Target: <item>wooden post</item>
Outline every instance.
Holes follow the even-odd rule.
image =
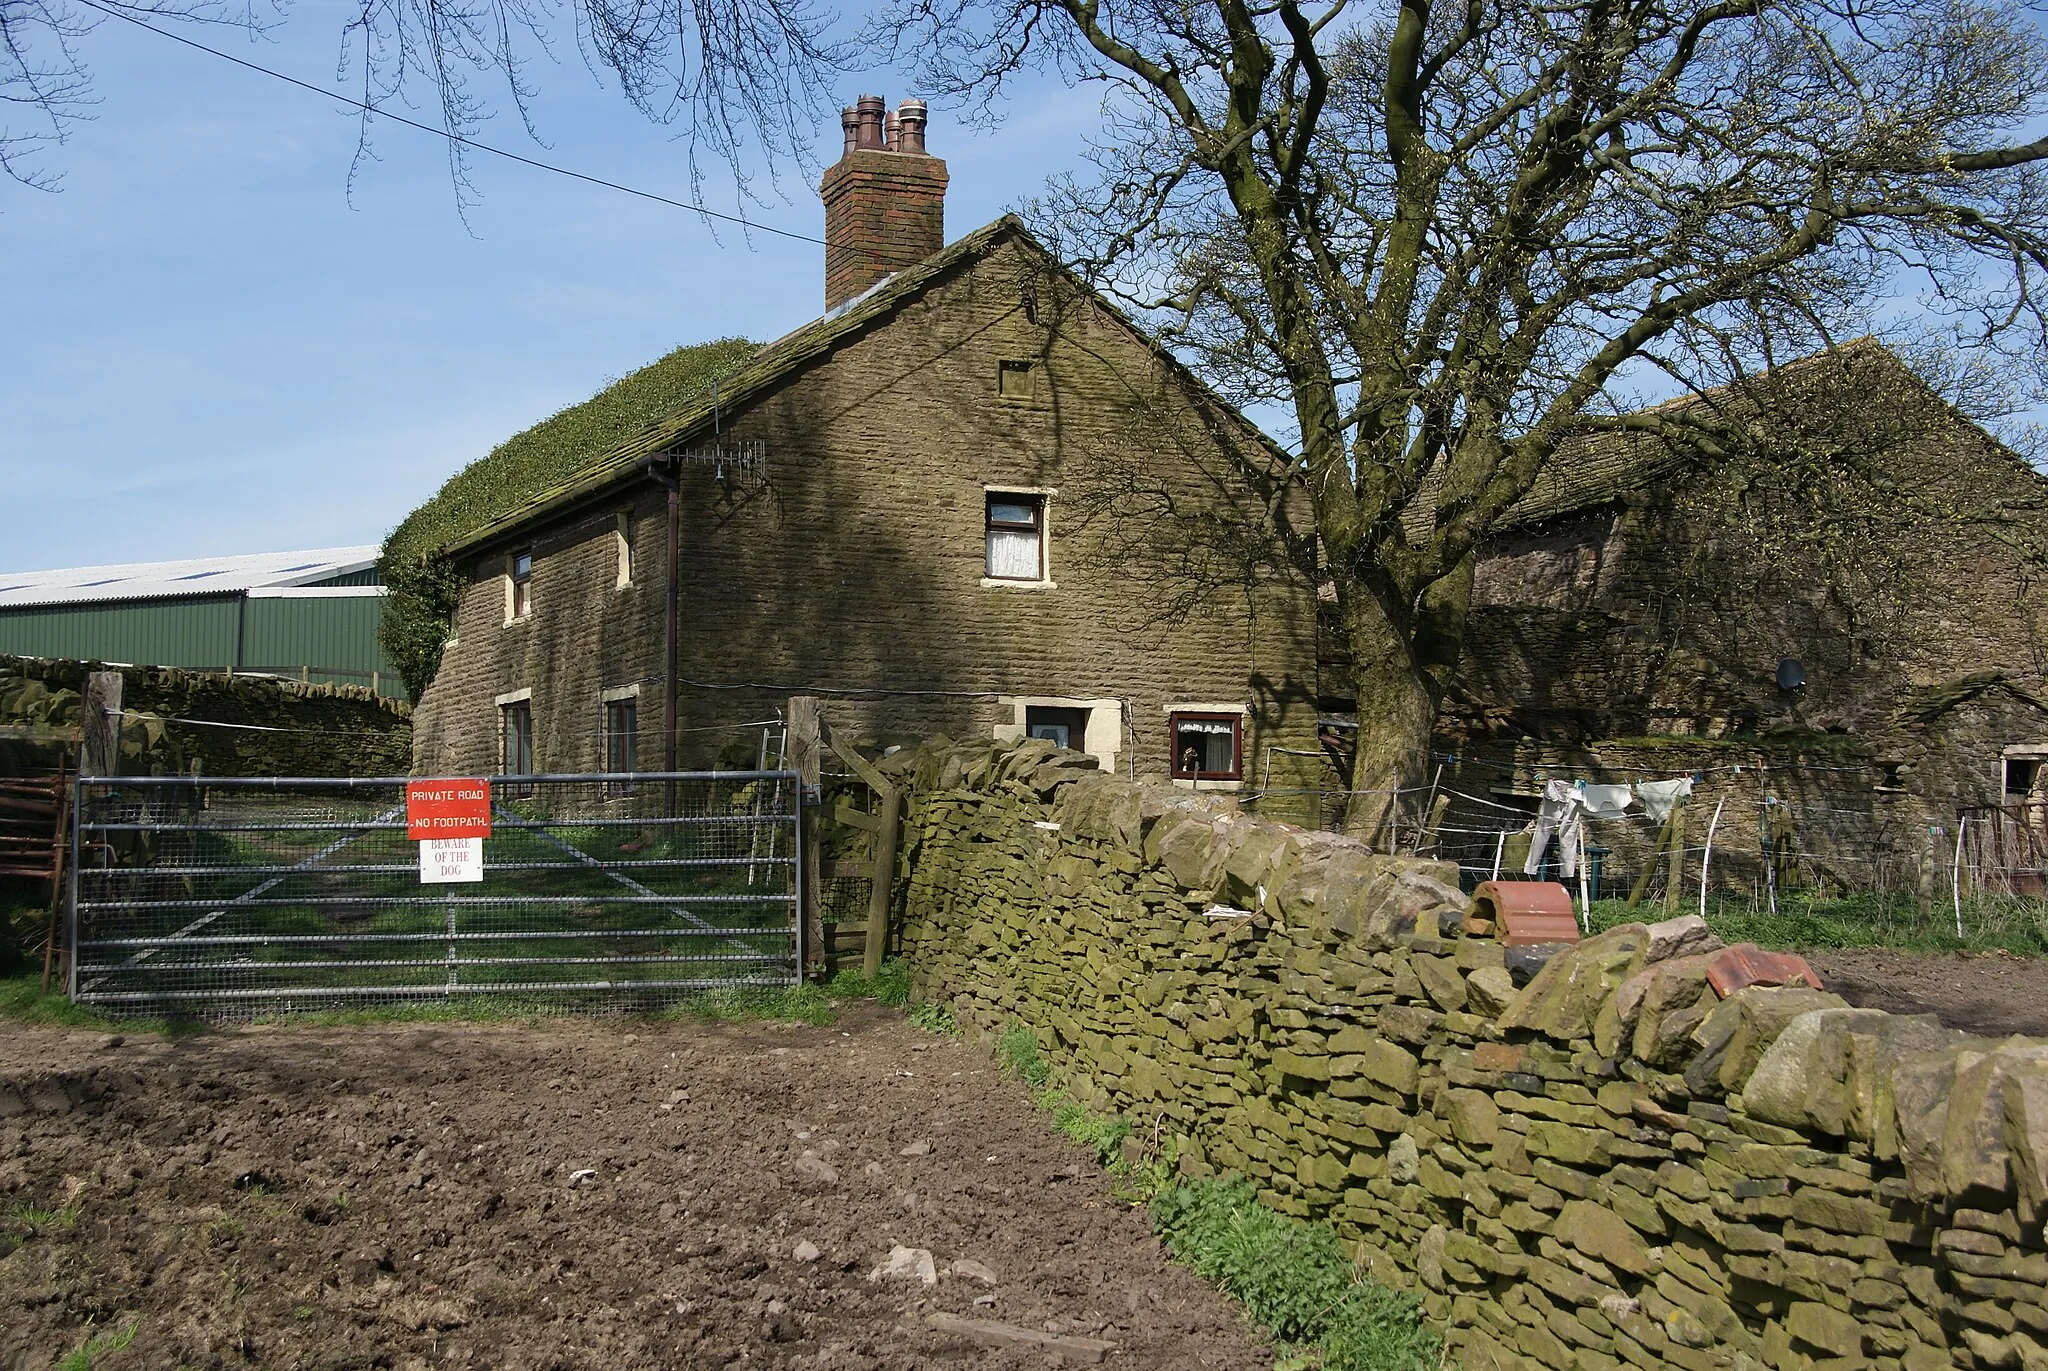
[[[1670,818],[1672,829],[1668,853],[1667,884],[1664,901],[1666,909],[1675,913],[1681,892],[1686,830],[1685,809],[1682,800],[1675,803]]]
[[[81,709],[82,729],[80,775],[88,777],[105,777],[117,774],[122,718],[123,675],[117,671],[98,671],[89,673]]]
[[[1657,835],[1650,853],[1626,901],[1628,908],[1637,907],[1647,891],[1657,857],[1666,853],[1678,810],[1675,806],[1668,814]]]
[[[799,775],[798,803],[822,817],[822,737],[818,698],[813,696],[790,697],[786,716],[791,766]],[[804,975],[812,976],[822,969],[824,958],[819,825],[815,818],[802,824],[804,837],[798,872],[803,939]]]
[[[55,963],[55,948],[59,939],[60,915],[65,906],[64,896],[69,872],[68,866],[70,809],[73,788],[60,763],[58,776],[57,823],[53,842],[51,892],[42,973],[41,994],[48,995]]]
[[[833,735],[827,739],[833,752],[881,799],[881,812],[870,830],[873,850],[870,897],[865,936],[864,974],[871,979],[878,975],[886,948],[889,918],[893,901],[893,876],[901,823],[901,794],[876,767]]]

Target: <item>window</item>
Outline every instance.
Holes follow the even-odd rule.
[[[1025,737],[1050,741],[1059,747],[1080,750],[1084,748],[1089,711],[1085,708],[1032,705],[1025,708]]]
[[[2034,791],[2042,778],[2042,759],[2037,757],[2008,756],[2004,763],[2005,771],[2004,792],[2009,797],[2028,798]]]
[[[624,589],[633,583],[635,571],[634,562],[634,525],[632,513],[628,511],[618,514],[615,537],[617,546],[617,586]]]
[[[1242,716],[1234,713],[1203,713],[1177,712],[1170,715],[1170,734],[1172,742],[1171,774],[1175,779],[1236,781],[1242,778]]]
[[[533,731],[530,699],[501,704],[501,774],[508,777],[534,775]],[[511,786],[507,790],[514,795],[531,794],[531,787]]]
[[[1045,579],[1044,552],[1045,496],[1039,495],[992,493],[986,497],[986,574],[989,579],[1038,583]]]
[[[523,552],[514,555],[511,560],[509,618],[515,620],[526,618],[531,611],[532,552]]]
[[[614,773],[629,773],[637,771],[637,700],[626,698],[605,702],[605,717],[603,771]],[[608,793],[616,795],[630,793],[631,782],[611,782],[606,784]]]
[[[1019,360],[1007,360],[999,362],[999,397],[1009,400],[1031,400],[1034,394],[1034,369],[1031,361]]]

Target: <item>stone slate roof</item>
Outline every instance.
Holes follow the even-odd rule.
[[[836,345],[881,322],[962,265],[987,254],[1005,241],[1013,241],[1044,261],[1046,267],[1080,284],[1014,215],[1007,215],[950,243],[916,265],[892,275],[834,311],[766,345],[695,402],[653,419],[630,435],[588,456],[565,480],[506,513],[441,546],[442,555],[456,555],[481,546],[641,472],[667,452],[711,434],[716,416],[734,416],[774,391],[806,365],[828,354]],[[1214,393],[1167,350],[1097,293],[1090,291],[1095,303],[1146,344],[1196,394],[1284,466],[1289,458],[1273,441]]]
[[[1622,500],[1625,496],[1676,481],[1703,460],[1697,451],[1648,433],[1598,432],[1567,440],[1528,493],[1512,506],[1501,522],[1502,529],[1526,527]],[[1800,404],[1881,402],[1886,391],[1909,386],[1946,408],[1946,402],[1884,344],[1868,335],[1824,352],[1787,362],[1754,379]],[[1725,409],[1721,422],[1754,416],[1757,400],[1729,386],[1641,410],[1642,415],[1664,411],[1677,420],[1708,406]],[[2038,476],[2017,454],[2007,454],[2016,465]],[[1958,413],[1957,423],[1971,423]]]

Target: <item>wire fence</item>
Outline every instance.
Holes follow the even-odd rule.
[[[238,1015],[374,1004],[416,1004],[485,995],[548,1003],[602,998],[614,1008],[653,1008],[717,987],[793,985],[802,961],[797,870],[801,825],[794,772],[761,771],[494,777],[491,832],[482,842],[481,880],[424,884],[419,844],[408,838],[404,779],[268,780],[125,778],[78,782],[71,897],[72,998],[126,1012]]]
[[[1392,800],[1392,817],[1375,846],[1381,850],[1454,862],[1465,890],[1491,879],[1547,879],[1566,883],[1586,916],[1592,904],[1619,900],[1646,908],[1703,913],[1732,906],[1762,912],[1832,901],[1890,919],[1894,910],[1911,909],[1925,922],[1944,921],[1960,939],[1985,922],[2007,923],[2017,914],[2038,925],[2048,918],[2048,803],[1974,804],[1944,811],[1912,797],[1886,795],[1867,805],[1790,797],[1756,789],[1697,795],[1657,821],[1638,812],[1611,819],[1586,819],[1570,838],[1551,841],[1531,864],[1538,799],[1479,794],[1456,788],[1440,774],[1431,785],[1375,793],[1306,788],[1251,791],[1242,798],[1250,813],[1333,829],[1356,794]]]

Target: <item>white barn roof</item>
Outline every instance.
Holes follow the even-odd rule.
[[[296,587],[372,568],[380,550],[375,544],[360,546],[24,572],[0,572],[0,609],[72,603],[100,603]],[[376,593],[368,587],[356,593]]]

